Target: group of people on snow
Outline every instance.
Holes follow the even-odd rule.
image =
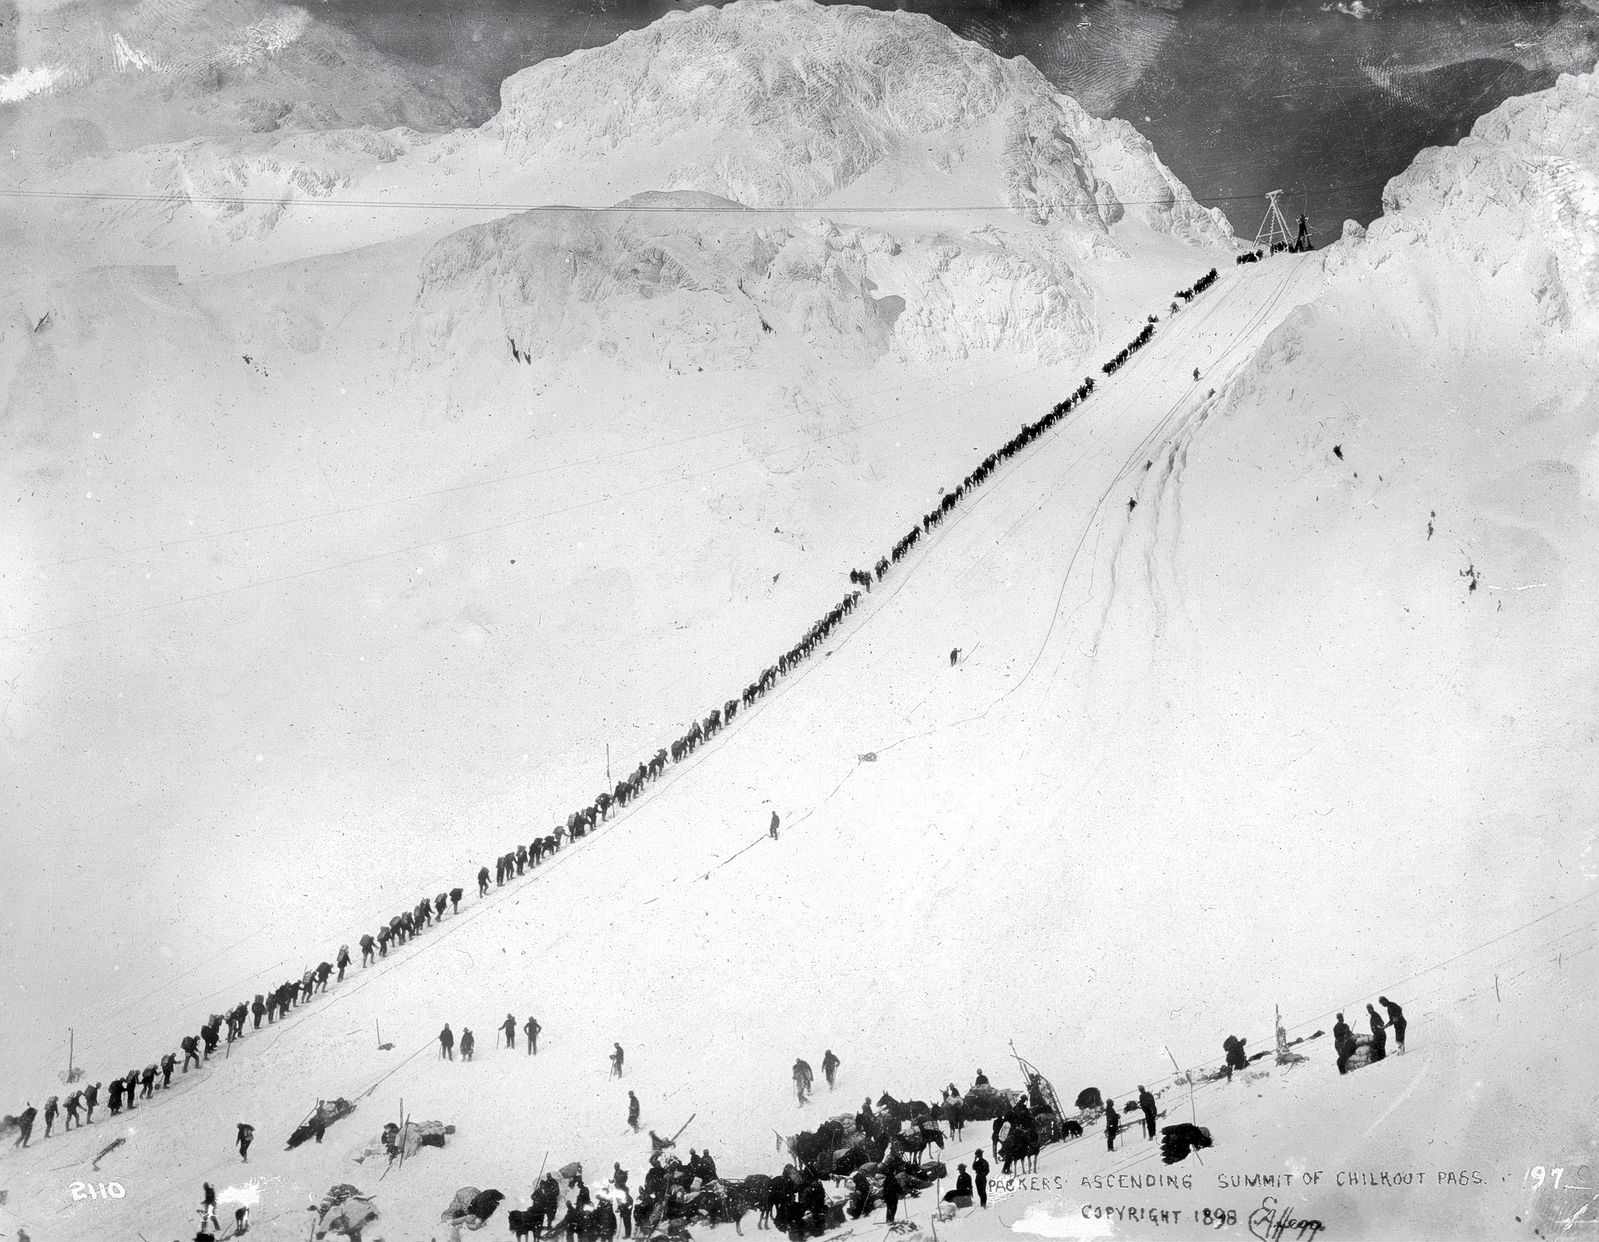
[[[458,1040],[450,1025],[446,1023],[437,1036],[440,1052],[440,1059],[455,1060],[458,1045],[461,1061],[473,1060],[476,1048],[476,1038],[470,1027],[463,1027]],[[521,1027],[528,1056],[537,1055],[538,1036],[544,1027],[530,1014]],[[496,1027],[497,1039],[503,1039],[503,1044],[507,1051],[514,1051],[518,1026],[515,1016],[508,1013],[503,1022]]]

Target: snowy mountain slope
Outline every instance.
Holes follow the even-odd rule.
[[[502,782],[508,761],[538,786],[542,820],[595,778],[597,756],[663,736],[706,707],[700,669],[736,638],[759,641],[758,668],[835,593],[837,577],[1013,428],[1017,407],[1047,408],[1093,357],[1217,257],[1131,218],[1105,233],[984,213],[980,224],[912,211],[831,225],[751,212],[688,218],[647,209],[711,203],[688,192],[642,191],[638,215],[533,213],[456,234],[437,220],[384,247],[357,249],[363,229],[306,222],[305,237],[339,252],[205,282],[167,271],[74,270],[93,256],[50,220],[18,231],[0,359],[13,485],[25,515],[7,534],[30,585],[7,602],[16,685],[7,710],[19,805],[49,807],[16,830],[23,848],[60,841],[123,934],[113,949],[75,942],[71,969],[114,1011],[191,964],[186,944],[225,922],[343,936],[353,910],[320,906],[321,886],[301,878],[204,885],[184,895],[164,932],[138,921],[199,839],[216,877],[255,875],[265,843],[291,841],[311,874],[337,874],[356,840],[401,840],[359,908],[374,918],[390,905],[387,884],[434,883],[468,866],[511,813]],[[349,131],[282,138],[294,151],[349,142],[362,158],[397,167],[410,137]],[[271,968],[278,954],[244,936],[189,994]],[[20,1064],[38,1063],[77,1000],[43,995],[36,1045],[13,1050]],[[262,259],[247,242],[257,217],[216,206],[230,268]],[[142,206],[120,205],[101,221],[100,242],[115,252],[148,225]],[[16,965],[58,941],[65,912],[52,910],[26,930]],[[569,176],[650,185],[654,170],[619,158]],[[181,158],[231,180],[219,144],[194,141]],[[581,258],[581,276],[559,300],[545,286]],[[452,690],[458,679],[492,688],[500,706]],[[418,772],[416,737],[438,738],[431,763]],[[538,365],[516,363],[508,347],[519,335]],[[143,863],[151,870],[139,887],[115,882]]]
[[[613,358],[595,348],[516,363],[501,324],[464,283],[417,301],[432,242],[425,238],[202,284],[162,271],[98,270],[17,297],[1,352],[9,474],[22,518],[7,528],[10,559],[30,568],[29,588],[7,597],[8,752],[16,806],[36,807],[11,829],[15,847],[73,862],[52,881],[97,892],[101,917],[122,929],[112,945],[59,941],[71,911],[51,905],[21,930],[11,976],[33,990],[26,962],[50,951],[113,1010],[196,965],[190,946],[224,924],[266,928],[207,965],[184,986],[192,997],[277,963],[279,937],[347,937],[350,918],[386,917],[393,886],[430,888],[474,861],[521,802],[502,786],[509,763],[550,817],[589,792],[606,752],[657,745],[716,693],[702,674],[734,640],[752,643],[752,673],[835,596],[842,574],[1014,428],[1018,409],[1045,409],[1083,370],[1009,352],[960,352],[1000,329],[1053,353],[1048,318],[979,320],[954,315],[956,299],[1018,299],[939,272],[961,264],[913,239],[897,272],[891,255],[867,254],[878,280],[895,280],[918,329],[881,360],[806,341],[803,314],[848,314],[826,278],[800,264],[751,288],[775,330],[761,333],[734,265],[698,259],[721,285],[662,297],[615,288],[594,307],[600,324],[635,331]],[[1083,266],[1106,337],[1125,340],[1192,251],[1153,238],[1105,273]],[[324,905],[321,877],[347,868],[354,840],[400,840],[357,905]],[[40,1063],[83,999],[65,990],[33,997],[36,1042],[10,1045],[19,1066]],[[419,327],[459,293],[470,310],[442,360],[421,353]],[[760,337],[759,355],[741,360],[719,325],[714,350],[674,332],[724,313]],[[214,879],[169,902],[165,879],[199,841]],[[306,862],[305,877],[258,877],[263,849],[288,840]],[[139,913],[160,904],[172,922],[157,928]],[[419,771],[416,737],[435,738]],[[914,284],[912,260],[938,277]],[[705,229],[672,245],[715,241]]]
[[[926,1090],[914,1066],[991,1060],[995,1012],[1028,1045],[1078,1045],[1094,1002],[1037,1006],[1037,979],[1096,953],[1076,920],[1038,920],[1012,900],[1016,857],[1076,894],[1092,872],[1091,849],[1055,822],[1059,705],[1042,676],[1016,681],[1050,627],[1062,571],[1077,582],[1093,575],[1060,536],[1094,524],[1104,484],[1195,390],[1180,366],[1199,349],[1227,366],[1314,285],[1314,272],[1299,263],[1244,271],[1178,317],[1056,437],[1000,479],[869,607],[859,627],[622,820],[521,886],[469,907],[466,915],[262,1038],[250,1038],[211,1079],[159,1104],[162,1132],[181,1134],[188,1154],[157,1158],[143,1202],[58,1218],[66,1231],[175,1217],[188,1193],[177,1171],[222,1150],[211,1137],[223,1116],[248,1109],[266,1137],[298,1121],[299,1100],[265,1084],[293,1077],[318,1094],[352,1094],[395,1065],[364,1034],[374,1019],[402,1053],[424,1050],[380,1089],[461,1126],[456,1149],[384,1195],[398,1220],[427,1221],[456,1186],[525,1180],[530,1150],[638,1165],[641,1140],[616,1138],[618,1098],[591,1052],[621,1038],[645,1090],[645,1126],[673,1127],[697,1110],[696,1135],[734,1164],[766,1158],[773,1117],[788,1117],[783,1074],[795,1041],[833,1043],[874,1089]],[[464,869],[506,834],[540,831],[585,773],[540,763],[520,793],[492,774],[510,759],[503,747],[474,779],[498,785],[433,841],[369,763],[358,769],[374,820],[340,817],[334,852],[275,812],[272,839],[294,841],[311,906],[279,884],[274,899],[301,912],[294,935],[374,916],[422,882],[396,853]],[[627,634],[626,598],[671,599],[641,548],[626,566],[634,585],[571,601],[590,662],[610,646],[623,660],[617,705],[645,706],[664,689],[725,669],[725,695],[767,658],[781,630],[713,625],[691,648],[652,646],[645,659],[608,641]],[[508,633],[484,658],[525,714],[520,731],[532,753],[601,753],[595,703],[551,719],[538,712],[542,660],[568,657],[528,630],[539,651]],[[441,1079],[427,1042],[449,1014],[484,1034],[505,1011],[532,1008],[548,1030],[539,1059],[460,1068],[514,1073],[486,1093],[469,1078]],[[325,1146],[260,1163],[261,1173],[289,1179],[268,1198],[290,1228],[302,1186],[355,1176],[343,1158],[355,1135],[333,1132]],[[253,955],[263,980],[288,946],[223,941],[216,960],[186,961],[185,995],[203,978],[226,979]],[[123,1031],[96,1024],[92,1056],[120,1060],[167,1025],[135,998]],[[294,616],[273,606],[259,619],[285,646],[307,641],[285,627],[316,624],[301,593]],[[952,1009],[942,1002],[952,970],[983,981],[984,1007]],[[363,877],[324,911],[314,901],[350,849]],[[208,842],[209,873],[251,875],[246,856],[221,839]],[[1014,382],[988,412],[983,444],[1014,427]],[[438,748],[407,783],[419,809],[446,756]],[[894,467],[919,473],[946,456],[913,447]],[[969,721],[1004,696],[1004,730]],[[1007,970],[989,979],[978,963],[1003,943]],[[760,835],[773,807],[787,824],[776,847]],[[943,658],[950,642],[968,646],[967,663],[951,671]],[[777,966],[771,943],[810,945]],[[1053,369],[1038,398],[1077,376]],[[809,598],[843,590],[837,568]],[[1083,1074],[1105,1065],[1083,1040]],[[895,1031],[869,1050],[858,1031]],[[452,678],[473,677],[455,646]],[[462,706],[479,715],[508,692]],[[439,738],[469,721],[434,722]],[[459,569],[442,589],[462,597]],[[660,728],[631,745],[646,754]],[[451,710],[430,692],[427,711]],[[929,933],[926,911],[946,911]],[[512,617],[499,605],[491,629]]]
[[[429,137],[406,130],[261,135],[162,145],[78,162],[40,187],[92,193],[108,186],[194,202],[138,209],[139,232],[119,228],[116,235],[151,257],[181,254],[186,267],[268,262],[484,218],[477,205],[578,202],[595,207],[654,190],[703,190],[753,206],[956,206],[989,213],[1007,207],[1036,222],[1056,221],[1098,233],[1128,213],[1150,227],[1196,244],[1225,245],[1231,235],[1220,213],[1199,208],[1139,135],[1122,122],[1092,120],[1023,60],[1003,61],[925,17],[792,0],[746,0],[675,14],[606,46],[543,62],[506,80],[501,111],[480,129]],[[85,203],[55,214],[81,223],[100,246],[109,209]],[[442,204],[436,209],[381,210],[384,202]]]
[[[129,1120],[2,1158],[8,1206],[39,1235],[94,1238],[182,1226],[200,1179],[238,1177],[228,1144],[236,1120],[258,1124],[262,1238],[303,1232],[303,1198],[339,1181],[379,1184],[349,1152],[400,1107],[460,1129],[377,1190],[395,1236],[433,1236],[438,1210],[463,1183],[523,1191],[544,1158],[643,1166],[603,1056],[620,1039],[650,1128],[691,1130],[731,1171],[773,1167],[772,1130],[798,1128],[786,1066],[831,1045],[847,1063],[841,1091],[917,1094],[1016,1045],[1072,1086],[1153,1078],[1168,1046],[1185,1065],[1215,1058],[1224,1032],[1261,1037],[1271,1002],[1298,1024],[1591,894],[1595,440],[1585,147],[1569,141],[1544,226],[1498,238],[1494,205],[1585,123],[1590,83],[1569,83],[1483,123],[1481,141],[1421,161],[1442,186],[1334,255],[1231,267],[1058,430],[1010,464],[915,553],[803,671],[596,837],[302,1010]],[[750,679],[953,480],[1090,369],[998,354],[933,367],[880,351],[837,361],[841,334],[890,296],[912,313],[939,231],[884,216],[825,236],[772,233],[814,257],[748,365],[685,370],[684,309],[730,332],[739,271],[773,271],[742,212],[715,217],[739,260],[698,257],[684,236],[575,215],[314,258],[213,282],[89,272],[41,309],[28,289],[5,337],[6,435],[28,449],[12,487],[27,590],[7,596],[4,752],[14,813],[4,840],[55,863],[15,907],[11,966],[31,1027],[7,1042],[6,1082],[50,1083],[53,1031],[71,1023],[96,1077],[165,1047],[215,1000],[246,996],[538,831]],[[1493,1188],[1431,1205],[1452,1237],[1511,1234],[1509,1178],[1586,1150],[1591,1081],[1552,1036],[1592,1025],[1593,976],[1514,994],[1504,1019],[1474,958],[1474,1004],[1443,1039],[1346,1084],[1327,1074],[1245,1085],[1273,1103],[1215,1110],[1242,1160],[1508,1161]],[[1193,249],[1131,221],[1112,230],[1126,262],[1074,264],[1110,346],[1197,274]],[[1347,1236],[1385,1236],[1427,1202],[1311,1196]],[[84,1206],[61,1183],[115,1135],[128,1198]],[[499,242],[553,281],[563,247],[594,256],[559,304],[495,263]],[[363,1099],[321,1147],[277,1148],[318,1095]],[[489,1032],[507,1010],[546,1024],[540,1058],[494,1056]],[[430,1041],[445,1019],[479,1033],[481,1061],[440,1065]],[[596,323],[634,333],[616,359],[568,351]],[[554,355],[518,364],[500,333],[523,323]],[[872,229],[902,242],[903,271],[867,246]]]
[[[30,6],[19,12],[14,33],[17,70],[0,83],[0,133],[17,157],[51,166],[148,145],[210,136],[359,126],[446,129],[487,108],[465,85],[384,54],[304,7],[272,3],[218,3],[214,0],[165,0],[161,3],[119,5],[81,0],[41,11]]]

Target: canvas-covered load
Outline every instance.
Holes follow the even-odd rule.
[[[367,1225],[378,1219],[379,1214],[369,1197],[362,1195],[359,1189],[349,1184],[337,1184],[324,1195],[318,1208],[316,1222],[313,1232],[315,1238],[341,1237],[354,1242],[359,1242]]]
[[[1374,1058],[1372,1057],[1373,1039],[1370,1034],[1357,1034],[1353,1036],[1354,1049],[1346,1059],[1345,1063],[1347,1071],[1352,1071],[1370,1064]]]
[[[330,1101],[319,1101],[316,1108],[308,1119],[295,1129],[288,1140],[287,1147],[292,1149],[314,1137],[331,1125],[354,1111],[356,1105],[341,1097]]]
[[[385,1125],[380,1135],[371,1137],[351,1152],[351,1159],[359,1163],[377,1156],[392,1160],[402,1156],[407,1159],[414,1157],[419,1149],[426,1146],[445,1147],[447,1136],[455,1133],[455,1127],[436,1120],[419,1122],[409,1121],[402,1127],[391,1121]]]
[[[480,1190],[476,1187],[466,1186],[459,1189],[440,1218],[440,1222],[472,1230],[482,1229],[504,1198],[504,1193],[493,1189]]]

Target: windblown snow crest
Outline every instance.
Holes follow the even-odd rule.
[[[866,366],[887,354],[921,362],[964,357],[974,352],[1015,351],[1054,361],[1078,355],[1092,343],[1091,292],[1047,245],[1020,249],[980,238],[918,237],[906,242],[880,231],[817,220],[737,213],[737,205],[708,195],[682,192],[638,196],[629,203],[665,208],[720,204],[712,227],[693,217],[570,210],[528,213],[459,231],[438,243],[426,257],[408,342],[410,357],[424,365],[466,360],[483,348],[531,361],[558,363],[592,349],[607,359],[654,355],[681,369],[735,369],[751,365],[765,346],[799,342],[832,364]]]
[[[1232,235],[1220,211],[1203,209],[1126,122],[1095,120],[1053,87],[1026,59],[1004,60],[923,15],[817,4],[810,0],[740,0],[730,5],[677,13],[604,47],[542,63],[506,79],[501,112],[485,127],[501,137],[513,161],[537,158],[598,159],[638,144],[685,140],[696,152],[671,170],[664,188],[706,190],[765,207],[848,202],[844,192],[868,176],[906,183],[930,173],[986,172],[1001,201],[1039,223],[1060,217],[1106,228],[1130,208],[1151,226],[1199,244],[1224,244]]]
[[[1564,75],[1549,90],[1511,99],[1480,119],[1469,136],[1453,147],[1425,149],[1384,191],[1385,212],[1361,238],[1355,229],[1329,255],[1332,270],[1376,269],[1397,259],[1401,268],[1420,250],[1432,264],[1444,259],[1473,268],[1476,280],[1485,275],[1495,297],[1494,316],[1530,311],[1539,322],[1564,332],[1599,330],[1599,73]]]

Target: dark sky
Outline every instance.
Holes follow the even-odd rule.
[[[1136,124],[1197,197],[1219,200],[1240,232],[1254,233],[1264,208],[1251,197],[1274,187],[1293,191],[1293,209],[1307,208],[1327,241],[1347,216],[1367,223],[1380,209],[1380,186],[1425,146],[1452,143],[1468,131],[1473,120],[1509,96],[1546,87],[1560,71],[1587,71],[1599,55],[1599,0],[1533,0],[1091,0],[903,0],[869,7],[922,11],[1003,56],[1026,55],[1052,82],[1095,114],[1121,116]],[[550,56],[601,44],[683,5],[666,0],[334,0],[317,11],[393,52],[494,87],[512,72]]]

